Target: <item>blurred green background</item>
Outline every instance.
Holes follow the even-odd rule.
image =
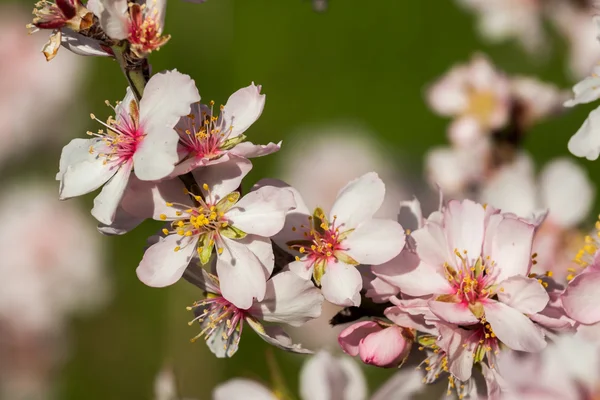
[[[297,128],[341,120],[368,127],[391,152],[399,154],[397,161],[407,175],[421,176],[424,153],[432,146],[446,143],[445,130],[448,122],[430,112],[423,99],[423,88],[455,63],[467,61],[475,50],[488,54],[498,67],[511,74],[530,74],[565,87],[572,85],[565,70],[565,43],[553,36],[554,50],[547,59],[539,60],[526,56],[515,43],[487,46],[475,32],[475,18],[457,7],[452,1],[412,0],[331,0],[327,12],[316,13],[309,0],[211,0],[201,5],[169,0],[165,32],[172,35],[171,42],[150,57],[154,71],[175,68],[195,78],[203,100],[224,103],[232,92],[253,82],[262,85],[268,99],[263,116],[246,134],[255,143],[284,140],[284,146],[278,154],[253,160],[255,166],[247,182],[252,183],[264,176],[278,177],[277,158],[286,158],[286,141]],[[156,231],[156,223],[148,222],[127,236],[110,238],[110,267],[115,287],[114,301],[101,313],[73,321],[71,355],[61,378],[61,399],[151,399],[154,377],[166,361],[174,366],[183,396],[207,399],[215,384],[233,376],[245,376],[270,381],[265,355],[268,347],[249,330],[244,335],[239,351],[231,360],[214,359],[202,341],[192,344],[188,340],[198,332],[198,326],[187,327],[191,314],[184,308],[202,295],[184,281],[166,289],[150,289],[137,280],[135,270],[148,236]],[[582,122],[590,108],[579,107],[567,115],[536,126],[527,139],[527,146],[540,166],[552,157],[567,155],[566,142]],[[81,111],[84,117],[91,111],[105,118],[104,100],[120,100],[124,94],[125,82],[116,63],[107,59],[89,60],[90,71],[84,84]],[[298,371],[304,358],[273,350],[277,361],[293,391],[297,388]],[[48,180],[53,180],[60,152],[56,147],[40,161],[31,165]],[[372,388],[393,372],[366,368]],[[86,130],[97,127],[86,119],[81,131],[68,132],[71,137],[81,137]],[[600,182],[600,174],[591,163],[584,163],[595,182]],[[64,115],[65,125],[81,116]],[[91,208],[93,195],[82,200]],[[33,3],[19,2],[31,8]]]

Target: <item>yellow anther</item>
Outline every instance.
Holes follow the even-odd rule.
[[[205,183],[202,185],[203,189],[207,191],[209,188],[207,184]]]
[[[162,232],[164,235],[168,235],[169,233],[169,232],[165,227],[164,229],[163,227]]]
[[[180,251],[181,247],[180,249],[180,246],[178,246],[174,248],[174,252],[176,252]]]
[[[167,218],[168,217],[164,214],[160,214],[159,217],[161,220],[166,220]]]

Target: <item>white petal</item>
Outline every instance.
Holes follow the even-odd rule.
[[[570,139],[568,143],[568,150],[574,155],[578,157],[584,157],[591,161],[596,160],[600,154],[600,107],[592,111],[581,127]]]
[[[220,200],[232,192],[236,191],[241,184],[242,180],[253,167],[250,161],[241,157],[231,156],[229,161],[197,169],[193,173],[195,180],[202,187],[205,183],[209,188],[210,194],[202,188],[201,189],[206,198],[211,200],[215,204]]]
[[[461,381],[465,381],[472,377],[473,360],[474,356],[475,344],[472,339],[468,340],[471,335],[469,331],[457,327],[440,324],[439,328],[440,334],[440,339],[438,339],[439,346],[448,354],[448,363],[449,371]]]
[[[252,380],[236,378],[219,385],[213,390],[213,400],[277,400],[277,397],[268,389],[262,385]]]
[[[277,274],[267,282],[267,287],[264,300],[255,305],[250,309],[250,313],[256,316],[260,319],[270,322],[285,323],[295,326],[300,326],[309,320],[316,318],[320,316],[323,299],[319,289],[314,286],[312,282],[301,278],[292,272],[288,271]]]
[[[504,218],[499,224],[492,240],[492,248],[491,259],[496,263],[494,268],[499,271],[495,282],[500,282],[510,277],[517,275],[524,276],[528,274],[531,261],[531,253],[533,238],[535,227],[518,219],[508,218]]]
[[[239,346],[239,342],[241,338],[241,333],[238,329],[234,329],[231,335],[227,334],[229,329],[226,323],[217,324],[216,330],[210,335],[206,341],[207,346],[217,358],[231,358],[237,351]],[[200,324],[202,329],[209,328],[210,321],[205,320],[204,324]],[[195,315],[200,315],[204,310],[201,306],[195,310]]]
[[[173,284],[180,279],[195,253],[197,238],[183,238],[177,235],[168,235],[149,247],[146,251],[136,271],[138,278],[144,283],[149,286],[156,287],[165,287]],[[180,247],[180,250],[175,251],[175,247]]]
[[[542,331],[526,316],[519,311],[502,303],[493,301],[489,301],[484,304],[485,315],[486,319],[490,324],[494,333],[500,341],[513,350],[529,352],[538,352],[545,348],[546,344]]]
[[[231,153],[243,157],[248,158],[252,158],[259,157],[271,154],[280,150],[281,146],[281,141],[277,144],[273,143],[270,143],[266,145],[256,145],[250,142],[242,142],[229,151]]]
[[[56,176],[56,180],[61,180],[69,166],[96,159],[96,156],[89,153],[90,148],[97,144],[101,143],[101,139],[85,139],[77,138],[72,140],[62,148],[59,164],[59,171]]]
[[[115,163],[104,164],[105,159],[99,156],[95,150],[93,155],[89,153],[89,146],[87,150],[81,146],[83,142],[73,143],[73,147],[65,150],[69,161],[65,161],[64,166],[64,172],[60,178],[61,182],[60,189],[60,198],[65,199],[89,193],[97,189],[110,179],[119,169],[120,165]],[[89,142],[96,147],[99,141]],[[85,156],[84,152],[88,155]]]
[[[257,257],[263,267],[266,279],[271,276],[274,266],[275,258],[271,239],[256,235],[248,235],[244,238],[236,242],[246,245],[250,251]]]
[[[553,222],[563,227],[567,228],[575,226],[580,223],[588,216],[594,199],[595,191],[593,184],[588,177],[586,171],[572,160],[565,158],[560,158],[546,165],[543,170],[540,178],[541,182],[541,194],[543,201],[543,205],[550,210],[549,217]]]
[[[545,289],[537,279],[520,276],[514,276],[504,281],[499,283],[499,288],[497,293],[499,301],[525,314],[535,314],[542,311],[548,303],[549,297]]]
[[[143,180],[159,180],[170,174],[179,160],[177,149],[179,138],[177,132],[173,129],[181,117],[190,114],[191,104],[200,100],[194,81],[188,76],[173,70],[154,75],[146,85],[140,104],[140,124],[146,135],[134,155],[135,172],[137,177]]]
[[[226,217],[233,226],[247,233],[261,235],[259,236],[270,237],[281,231],[284,225],[287,212],[291,210],[295,207],[295,203],[293,193],[289,190],[285,188],[279,188],[271,186],[263,186],[257,190],[250,192],[241,199],[236,204],[230,211],[226,213]]]
[[[448,242],[448,249],[452,252],[455,248],[461,253],[466,252],[464,256],[470,260],[472,266],[478,257],[480,257],[483,246],[485,221],[485,210],[482,205],[469,200],[460,201],[449,201],[444,220],[446,237]]]
[[[104,31],[111,39],[122,40],[128,38],[128,28],[129,24],[128,15],[128,6],[126,0],[105,0],[100,3],[102,7],[97,7],[96,12],[100,11],[100,14],[96,14]]]
[[[346,264],[338,260],[333,262],[328,263],[321,281],[323,296],[331,303],[342,306],[359,306],[361,301],[360,292],[362,288],[362,278],[360,273],[355,266]]]
[[[107,49],[103,48],[100,41],[82,35],[67,28],[62,28],[61,45],[77,55],[88,56],[106,56],[111,57],[112,55]]]
[[[364,175],[348,183],[345,187],[341,189],[331,210],[330,219],[337,215],[337,221],[336,225],[341,227],[342,231],[349,229],[355,228],[358,224],[371,218],[380,207],[383,202],[385,193],[385,187],[383,183],[376,173],[372,172]]]
[[[217,271],[220,281],[223,297],[232,303],[237,307],[245,310],[251,307],[255,298],[259,301],[263,300],[266,289],[266,279],[264,269],[257,257],[250,250],[247,246],[235,240],[222,237],[223,252],[218,256],[217,267]]]
[[[185,280],[191,283],[201,289],[202,291],[215,294],[221,294],[220,290],[218,278],[213,275],[209,274],[205,269],[199,266],[193,266],[193,265],[186,269],[183,276]]]
[[[408,399],[421,392],[426,388],[422,381],[423,375],[420,371],[416,370],[404,369],[397,372],[380,387],[372,396],[369,400]]]
[[[124,210],[128,213],[135,216],[146,218],[152,218],[156,220],[163,220],[159,217],[164,214],[167,220],[179,218],[178,212],[193,206],[193,202],[190,197],[184,193],[184,185],[178,178],[157,182],[141,181],[135,175],[131,175],[129,186],[126,191],[121,204]],[[167,203],[174,203],[172,207],[167,206]]]
[[[594,68],[592,76],[587,77],[573,87],[574,98],[565,102],[564,105],[567,107],[572,107],[579,104],[584,104],[592,102],[600,98],[600,78],[597,73],[600,73],[600,67],[596,65]]]
[[[289,270],[297,275],[302,278],[307,280],[311,279],[313,272],[314,263],[310,262],[311,261],[304,259],[300,259],[302,260],[290,262],[288,265]]]
[[[121,165],[121,166],[117,172],[106,184],[98,195],[94,200],[94,206],[90,213],[100,222],[104,224],[109,225],[113,223],[117,212],[117,209],[122,199],[128,183],[131,172],[131,161]]]
[[[231,128],[230,138],[238,136],[246,131],[260,116],[264,107],[266,95],[260,94],[261,86],[257,86],[253,83],[249,86],[238,90],[230,96],[223,110],[222,115],[225,121],[226,126]]]
[[[122,235],[129,232],[135,228],[144,221],[144,218],[137,217],[130,214],[126,211],[120,206],[119,206],[116,211],[115,217],[113,223],[107,225],[101,223],[98,225],[98,229],[102,234],[111,236],[112,235]]]
[[[246,321],[259,336],[268,343],[280,349],[291,352],[302,354],[312,354],[313,352],[307,349],[302,348],[300,344],[294,344],[289,336],[285,333],[281,327],[277,326],[264,326],[256,320],[252,318],[247,318]]]
[[[343,251],[362,264],[378,265],[386,262],[397,256],[402,250],[405,244],[405,234],[404,230],[400,224],[392,220],[376,219],[372,219],[359,224],[355,230],[349,234],[347,238],[341,244],[349,250]]]

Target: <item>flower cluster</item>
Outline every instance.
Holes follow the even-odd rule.
[[[425,217],[419,201],[395,198],[394,214],[408,210],[416,221],[414,230],[405,229],[396,219],[376,217],[386,198],[386,186],[376,172],[360,172],[334,189],[338,193],[329,208],[321,204],[306,204],[300,191],[280,180],[265,178],[249,186],[246,179],[253,166],[251,159],[280,151],[282,143],[255,144],[247,140],[253,125],[264,111],[266,97],[260,85],[251,84],[233,93],[223,105],[202,101],[194,79],[174,69],[152,74],[147,57],[170,41],[163,31],[166,1],[79,0],[41,1],[36,6],[31,29],[52,29],[51,37],[43,52],[50,61],[61,45],[78,54],[115,57],[129,82],[122,101],[107,104],[113,114],[104,121],[91,114],[96,130],[86,132],[90,138],[75,138],[63,148],[56,177],[61,200],[97,192],[91,212],[104,235],[123,235],[149,219],[160,225],[135,270],[141,283],[161,289],[184,279],[198,288],[198,299],[186,309],[194,314],[189,324],[200,330],[191,342],[201,338],[218,358],[231,357],[237,352],[245,324],[272,346],[295,353],[313,353],[291,339],[282,326],[299,326],[320,316],[325,301],[343,308],[330,324],[347,324],[337,338],[342,351],[368,364],[386,368],[401,368],[413,354],[426,373],[402,371],[371,398],[381,400],[411,395],[423,387],[419,384],[447,380],[448,393],[475,399],[480,391],[495,399],[519,392],[522,382],[511,369],[519,356],[533,365],[546,357],[545,347],[555,348],[563,336],[589,334],[600,322],[600,261],[600,222],[592,235],[582,235],[579,227],[591,209],[595,191],[583,169],[569,159],[552,160],[536,179],[531,159],[521,148],[526,134],[538,121],[561,112],[565,94],[552,85],[525,77],[509,77],[479,54],[468,64],[456,67],[428,89],[427,102],[436,113],[453,119],[447,131],[451,146],[434,150],[426,157],[429,180],[453,198]],[[338,393],[340,398],[366,399],[366,388],[355,365],[320,352],[306,363],[301,378],[301,398],[319,398],[324,393]],[[244,379],[217,386],[214,399],[259,398],[290,398],[281,387],[269,389]],[[595,160],[600,154],[595,110],[568,145],[573,154]],[[575,97],[568,106],[600,99],[596,73],[574,87]],[[486,380],[485,388],[477,387],[478,374]]]

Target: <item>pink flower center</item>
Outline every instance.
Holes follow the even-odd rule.
[[[157,50],[169,40],[170,36],[161,36],[162,32],[162,28],[157,9],[150,7],[145,4],[141,5],[133,3],[129,5],[130,21],[128,29],[128,39],[134,49],[138,55],[148,54],[155,50]]]
[[[90,135],[101,138],[105,146],[98,155],[105,158],[104,164],[115,161],[121,164],[130,161],[133,157],[145,135],[143,128],[139,123],[139,114],[136,101],[132,100],[128,107],[129,111],[124,107],[121,107],[116,119],[110,116],[106,123],[99,120],[91,113],[91,118],[99,122],[107,128],[106,132],[100,129],[97,133],[90,132],[86,132]],[[90,155],[99,150],[92,146],[89,150]]]
[[[231,127],[226,129],[224,120],[214,115],[213,111],[214,101],[210,101],[210,108],[201,104],[196,104],[193,108],[193,112],[189,115],[181,119],[176,128],[180,136],[181,142],[188,152],[198,158],[214,159],[220,156],[223,152],[222,148],[231,131]],[[220,106],[220,110],[223,111],[223,106]]]
[[[459,301],[468,304],[475,304],[496,294],[493,287],[496,279],[496,274],[494,274],[494,268],[495,262],[491,261],[489,257],[484,258],[478,257],[473,264],[465,251],[461,254],[456,248],[455,253],[458,260],[458,269],[456,269],[448,263],[444,263],[444,267],[446,274],[446,279],[450,282]]]
[[[342,244],[343,236],[339,228],[336,224],[337,216],[334,216],[333,220],[330,224],[323,214],[318,211],[315,212],[316,217],[312,216],[308,217],[308,225],[301,225],[300,228],[306,230],[303,234],[306,239],[300,241],[288,243],[289,248],[306,255],[307,259],[314,263],[328,262],[334,259],[337,251],[344,251]],[[294,231],[298,228],[294,227],[291,229]]]
[[[200,333],[190,340],[194,342],[202,336],[206,340],[210,339],[214,334],[222,335],[222,339],[228,340],[236,332],[235,342],[239,342],[242,331],[244,319],[247,311],[239,309],[224,298],[215,294],[209,293],[207,299],[196,302],[187,310],[194,310],[196,317],[189,323],[190,327],[193,323],[198,322],[202,329]]]

